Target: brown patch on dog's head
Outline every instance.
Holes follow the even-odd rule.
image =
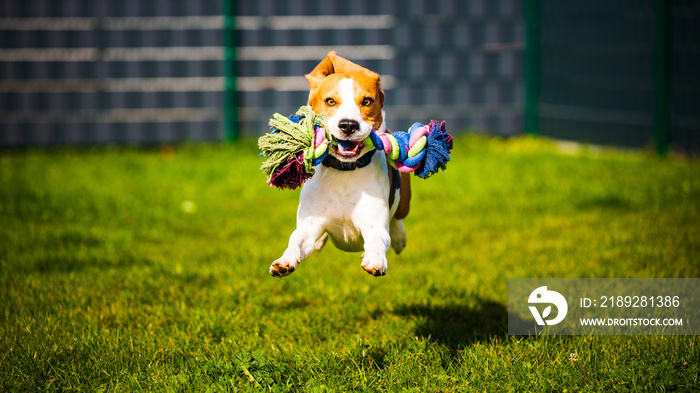
[[[340,80],[347,78],[354,80],[354,96],[355,104],[359,107],[364,119],[373,125],[374,129],[378,129],[383,122],[382,111],[385,96],[382,89],[379,75],[367,69],[337,55],[335,51],[331,51],[314,69],[311,73],[305,75],[310,85],[310,93],[308,103],[316,113],[322,114],[328,118],[334,115],[341,102],[337,91]]]

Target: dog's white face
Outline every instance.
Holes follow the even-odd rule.
[[[384,97],[379,76],[375,73],[331,53],[312,72],[306,76],[310,86],[309,104],[315,112],[323,115],[330,132],[339,143],[331,148],[330,153],[342,161],[351,162],[356,160],[368,152],[361,142],[366,139],[373,130],[385,130],[383,109]]]

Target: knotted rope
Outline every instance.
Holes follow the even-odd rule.
[[[331,144],[338,145],[338,141],[332,138],[321,115],[315,114],[309,106],[302,106],[293,116],[285,117],[276,113],[269,123],[272,131],[260,137],[258,143],[262,153],[267,159],[260,168],[267,174],[267,184],[283,189],[295,189],[314,174],[313,167],[322,163],[329,153]],[[427,125],[415,122],[407,132],[400,131],[388,133],[374,130],[362,143],[366,149],[384,150],[390,165],[402,172],[413,172],[421,178],[427,178],[441,169],[445,170],[453,145],[452,138],[446,131],[444,121],[440,122],[433,120]]]

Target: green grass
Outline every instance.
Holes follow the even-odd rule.
[[[345,254],[329,246],[309,259],[290,277],[275,280],[268,275],[269,264],[281,254],[294,227],[298,192],[279,191],[266,186],[253,142],[224,146],[185,146],[170,150],[141,150],[128,148],[33,150],[0,154],[0,390],[208,391],[260,389],[278,391],[630,391],[653,390],[684,391],[700,389],[700,341],[697,336],[510,337],[506,332],[507,277],[700,277],[700,163],[672,158],[661,159],[639,152],[582,150],[570,155],[560,152],[555,143],[531,138],[503,140],[466,136],[457,139],[449,169],[425,181],[415,178],[411,215],[405,220],[410,244],[400,257],[390,253],[388,276],[375,278],[361,270],[359,254]]]

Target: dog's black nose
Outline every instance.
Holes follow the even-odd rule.
[[[350,135],[355,132],[359,130],[359,124],[357,121],[349,119],[343,119],[339,121],[338,126],[343,133],[347,135]]]

